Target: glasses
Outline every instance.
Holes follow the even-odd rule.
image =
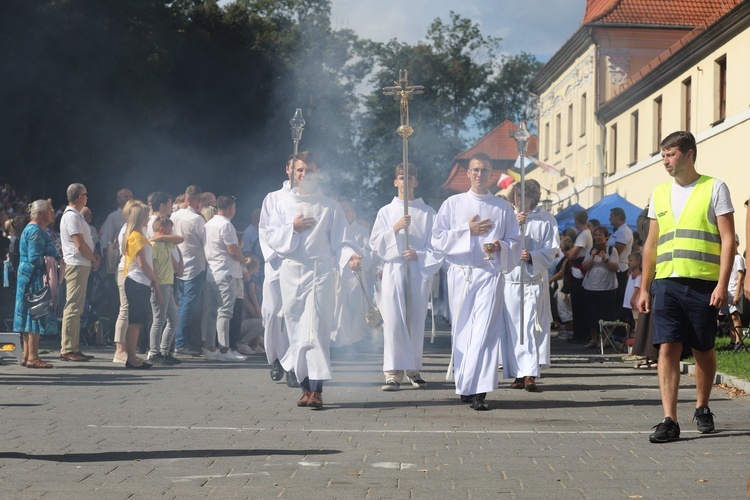
[[[489,169],[483,168],[472,168],[468,170],[471,174],[476,176],[489,175],[490,171]]]

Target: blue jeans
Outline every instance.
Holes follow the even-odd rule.
[[[181,348],[189,347],[187,340],[189,336],[190,321],[200,301],[201,292],[205,281],[205,271],[194,278],[189,280],[177,279],[178,291],[178,300],[179,304],[178,313],[178,322],[175,337],[175,348]]]

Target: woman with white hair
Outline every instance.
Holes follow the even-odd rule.
[[[39,292],[44,286],[43,278],[46,272],[45,256],[51,256],[59,259],[59,255],[50,237],[44,229],[54,221],[54,211],[47,200],[37,200],[30,204],[30,215],[31,219],[22,232],[19,243],[19,262],[16,292],[16,299],[14,321],[14,331],[21,332],[23,339],[23,353],[21,365],[30,368],[52,368],[52,365],[41,360],[38,354],[39,336],[50,331],[56,331],[56,316],[51,314],[35,319],[31,316],[25,294],[34,294]]]

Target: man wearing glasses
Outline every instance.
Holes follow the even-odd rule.
[[[79,349],[80,322],[84,307],[88,280],[91,271],[99,269],[100,259],[94,252],[94,246],[90,229],[81,212],[86,205],[88,200],[87,190],[83,184],[73,183],[67,189],[67,198],[69,203],[62,216],[60,226],[61,244],[63,252],[63,258],[66,264],[65,275],[67,301],[63,312],[62,329],[61,337],[62,341],[60,359],[64,361],[75,361],[80,362],[87,361],[94,357],[84,355]]]
[[[500,285],[500,275],[514,268],[521,258],[521,236],[513,208],[504,200],[492,194],[489,190],[492,168],[490,159],[486,154],[477,153],[469,161],[468,175],[471,185],[469,192],[452,196],[443,203],[434,222],[432,234],[432,245],[436,251],[442,253],[450,266],[447,273],[451,315],[453,319],[451,365],[447,376],[455,378],[456,392],[464,402],[471,403],[471,408],[481,411],[488,410],[489,406],[485,399],[486,395],[497,387],[502,322],[502,289]]]

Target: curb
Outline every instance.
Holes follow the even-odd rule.
[[[718,372],[717,371],[714,383],[717,384],[723,384],[740,389],[749,394],[750,394],[750,381],[737,377]],[[681,372],[684,374],[688,374],[695,375],[695,365],[692,363],[680,362]]]

